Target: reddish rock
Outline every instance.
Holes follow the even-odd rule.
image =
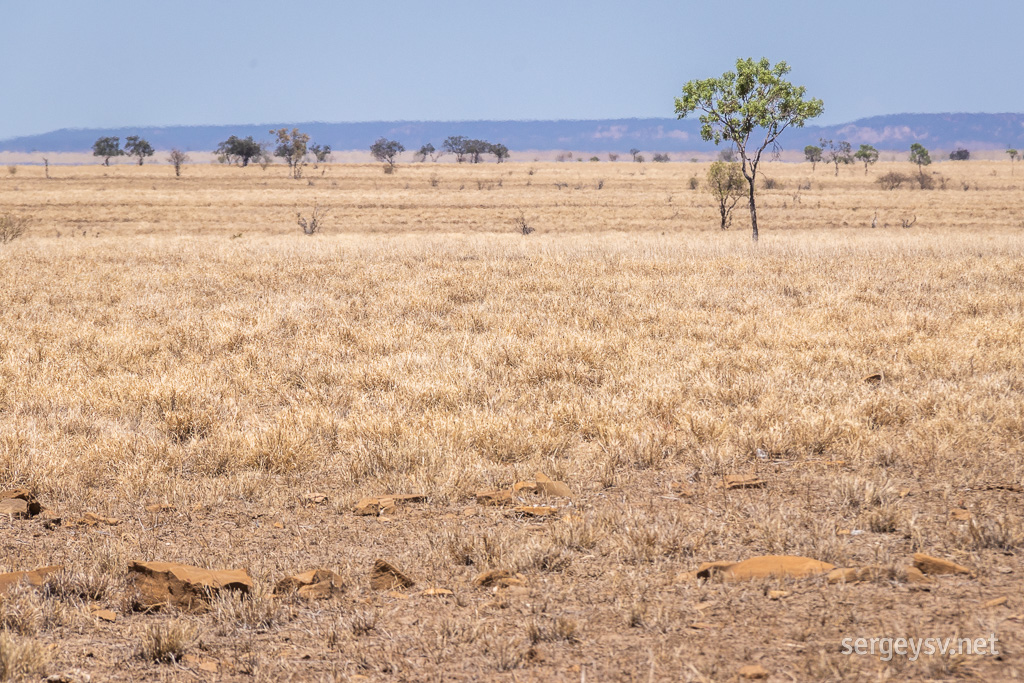
[[[518,506],[513,509],[514,512],[520,515],[530,517],[542,517],[551,516],[557,514],[558,508],[543,506]]]
[[[34,517],[42,511],[43,507],[36,499],[34,495],[27,489],[19,488],[0,491],[0,514],[5,514],[20,518]]]
[[[704,563],[698,569],[697,578],[709,578],[718,574],[724,581],[733,582],[765,578],[804,578],[827,573],[834,569],[834,565],[809,558],[797,556],[759,556],[738,563],[720,562]]]
[[[325,569],[318,569],[309,571],[283,579],[275,586],[274,593],[278,595],[294,593],[303,599],[327,599],[339,597],[343,594],[345,589],[342,577],[333,571]]]
[[[535,472],[535,485],[537,491],[547,496],[564,497],[571,497],[572,493],[568,486],[562,482],[552,480],[540,472]]]
[[[740,668],[738,673],[741,678],[750,679],[754,680],[767,678],[769,675],[768,671],[759,665],[747,665]]]
[[[133,562],[128,567],[138,593],[137,606],[142,609],[153,609],[168,605],[188,610],[199,610],[207,608],[211,596],[222,590],[236,590],[247,596],[255,589],[252,580],[245,570],[209,570],[181,564],[162,562]]]
[[[508,489],[488,489],[475,492],[475,496],[478,503],[482,505],[504,505],[511,504],[513,496],[512,491]]]
[[[973,572],[968,568],[951,561],[921,553],[915,553],[913,557],[913,565],[924,574],[942,575],[947,574],[956,574],[972,576]]]
[[[731,474],[725,476],[721,486],[727,490],[755,488],[762,488],[766,486],[766,481],[759,479],[756,475],[750,474]]]
[[[22,571],[0,574],[0,595],[3,595],[20,583],[23,583],[34,588],[39,588],[43,586],[50,576],[65,569],[61,566],[48,566],[29,571]]]
[[[395,590],[401,588],[412,588],[416,582],[393,565],[382,559],[377,559],[371,571],[370,582],[371,588],[375,590]]]

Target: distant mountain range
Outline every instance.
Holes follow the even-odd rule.
[[[98,137],[138,135],[148,140],[156,149],[179,148],[188,151],[211,151],[231,135],[270,141],[270,128],[296,127],[312,136],[313,141],[329,145],[335,150],[366,150],[379,136],[398,140],[410,151],[428,142],[439,148],[446,137],[460,135],[506,145],[511,150],[558,150],[592,152],[626,152],[632,148],[653,152],[711,151],[715,146],[700,139],[700,123],[695,119],[648,118],[638,119],[518,121],[387,122],[334,123],[314,122],[203,126],[137,127],[110,129],[63,129],[43,134],[0,140],[0,152],[88,152]],[[787,130],[780,141],[786,150],[802,150],[807,144],[817,144],[819,138],[848,141],[856,148],[860,143],[870,144],[881,150],[906,150],[914,141],[936,150],[950,150],[962,147],[972,151],[1024,147],[1024,114],[901,114],[870,117],[835,126],[809,126]]]

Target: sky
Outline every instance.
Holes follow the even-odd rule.
[[[816,123],[837,124],[872,115],[914,112],[1024,112],[1019,29],[1024,23],[1022,0],[784,0],[676,1],[546,0],[390,2],[231,0],[0,0],[0,139],[66,128],[404,120],[510,120],[674,117],[674,100],[687,80],[722,75],[742,56],[788,62],[791,80],[825,102],[825,113]]]

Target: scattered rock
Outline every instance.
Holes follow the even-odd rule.
[[[362,498],[353,508],[353,512],[358,515],[370,516],[371,515],[376,516],[388,514],[392,514],[395,510],[398,503],[407,503],[424,502],[427,496],[423,494],[394,494],[392,495]]]
[[[544,506],[517,506],[512,510],[517,514],[528,517],[542,517],[551,516],[557,514],[559,508]]]
[[[921,585],[934,583],[934,580],[924,575],[917,567],[912,566],[908,566],[903,568],[902,580],[910,584],[916,584]]]
[[[182,658],[182,663],[187,666],[191,667],[195,667],[206,673],[211,673],[215,674],[219,672],[219,662],[212,659],[201,658],[190,654],[185,654]]]
[[[535,472],[535,478],[537,491],[547,496],[562,497],[572,497],[572,493],[568,486],[562,482],[552,480],[540,472]]]
[[[973,576],[973,572],[967,568],[951,561],[935,557],[921,553],[915,553],[913,557],[913,565],[924,574],[933,574],[937,575],[952,574],[957,574]]]
[[[353,508],[354,514],[361,516],[379,516],[384,506],[379,498],[362,498]]]
[[[706,579],[717,575],[727,582],[743,581],[764,578],[804,578],[827,573],[834,569],[834,565],[805,557],[795,556],[758,556],[738,563],[720,562],[704,563],[698,568],[697,577]]]
[[[117,518],[108,518],[92,513],[85,513],[82,519],[76,521],[77,524],[87,526],[95,526],[100,525],[115,526],[121,523],[121,520]]]
[[[766,486],[767,482],[758,478],[755,474],[731,474],[725,476],[723,481],[720,486],[727,490],[737,489],[762,488]]]
[[[158,503],[145,506],[145,510],[152,513],[169,512],[176,510],[176,506],[166,503]]]
[[[792,595],[792,591],[778,590],[769,590],[768,595],[769,599],[774,600],[778,600]]]
[[[43,586],[51,575],[64,570],[63,566],[48,566],[29,571],[22,571],[0,574],[0,596],[6,593],[19,583],[24,583],[33,588],[39,588]]]
[[[375,590],[393,590],[401,588],[410,588],[415,585],[415,581],[391,564],[382,559],[377,559],[371,571],[370,582],[371,588]]]
[[[972,517],[972,516],[969,510],[961,508],[955,508],[949,511],[949,517],[954,520],[961,521],[969,521]]]
[[[478,586],[487,587],[503,588],[517,586],[525,586],[525,578],[520,574],[505,570],[489,570],[479,574],[473,579],[473,583]]]
[[[328,496],[326,494],[318,493],[306,493],[301,498],[301,502],[304,506],[309,507],[325,505],[329,502]]]
[[[741,667],[738,673],[741,678],[750,679],[763,679],[768,677],[769,675],[768,671],[759,665],[748,665]]]
[[[448,589],[440,588],[430,588],[423,591],[421,595],[429,597],[450,597],[454,595],[453,591]]]
[[[18,518],[24,518],[33,517],[37,515],[43,510],[43,506],[38,502],[33,494],[27,489],[20,488],[0,491],[0,514],[6,514]]]
[[[345,591],[343,578],[333,571],[325,569],[316,569],[282,579],[275,587],[274,594],[278,595],[295,593],[299,597],[306,599],[328,599],[340,597]]]
[[[392,598],[401,600],[405,600],[409,599],[409,595],[407,594],[396,591],[389,591],[386,595]]]
[[[1001,597],[986,601],[982,605],[983,608],[992,608],[1004,605],[1008,602],[1008,596],[1003,596]]]
[[[116,613],[110,610],[103,609],[99,609],[92,612],[93,616],[107,622],[115,622],[117,617]]]
[[[875,373],[864,377],[863,382],[871,384],[878,384],[884,380],[884,373]]]
[[[476,492],[476,499],[479,504],[484,505],[504,505],[511,504],[513,499],[513,494],[511,490],[507,489],[489,489]]]
[[[196,610],[206,608],[212,595],[222,590],[237,590],[246,596],[254,590],[252,579],[245,570],[209,570],[177,563],[132,561],[128,568],[138,593],[136,604],[139,609],[155,609],[168,605],[188,610]]]

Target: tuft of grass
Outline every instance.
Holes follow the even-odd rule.
[[[168,622],[154,624],[147,627],[143,634],[138,649],[138,656],[142,659],[157,663],[177,663],[195,644],[198,638],[198,629],[196,625],[180,619],[176,619]]]

